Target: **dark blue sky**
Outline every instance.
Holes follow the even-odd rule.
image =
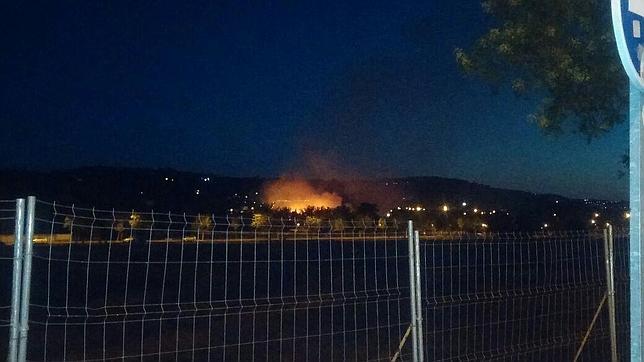
[[[163,4],[138,2],[83,2],[72,5],[34,4],[16,7],[1,14],[0,95],[0,139],[3,155],[0,166],[54,169],[100,164],[126,166],[166,167],[231,175],[275,176],[290,171],[333,168],[332,176],[390,176],[431,175],[460,178],[495,186],[584,197],[626,199],[627,178],[618,178],[620,157],[628,147],[626,123],[591,144],[577,134],[547,138],[527,118],[537,101],[517,98],[503,89],[497,95],[479,81],[463,78],[456,68],[452,53],[455,46],[466,47],[485,30],[486,23],[477,1],[381,2],[304,3],[291,1],[270,5]]]

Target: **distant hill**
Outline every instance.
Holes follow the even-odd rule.
[[[230,177],[178,171],[170,169],[154,169],[95,167],[86,167],[77,169],[45,172],[17,170],[0,170],[0,199],[7,199],[35,195],[40,199],[82,206],[92,206],[103,209],[132,210],[142,210],[200,212],[223,214],[229,209],[261,204],[263,184],[271,179],[252,177]],[[538,194],[521,191],[501,189],[462,180],[436,177],[408,177],[373,180],[310,180],[319,188],[340,194],[348,205],[355,205],[365,202],[377,204],[381,214],[391,210],[419,205],[433,211],[446,204],[459,208],[463,204],[485,210],[498,210],[512,215],[517,226],[533,228],[544,220],[555,218],[568,227],[584,226],[594,211],[618,220],[627,206],[620,202],[569,199],[558,195]]]
[[[206,175],[167,169],[153,169],[94,167],[86,167],[76,169],[46,172],[11,170],[0,171],[0,198],[13,198],[18,196],[35,195],[41,199],[69,204],[73,203],[85,206],[94,206],[98,208],[135,209],[183,210],[188,211],[225,209],[235,193],[246,192],[259,189],[264,180],[257,178],[240,178]]]

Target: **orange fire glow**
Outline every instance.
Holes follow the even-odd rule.
[[[275,209],[286,208],[296,212],[303,212],[307,207],[322,208],[334,208],[342,205],[342,198],[338,195],[334,193],[318,190],[312,186],[309,182],[299,179],[280,179],[266,185],[264,192],[264,201],[272,205]]]

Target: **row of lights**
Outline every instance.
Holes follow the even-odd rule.
[[[597,218],[599,218],[600,214],[598,213],[594,213],[593,216],[593,218],[591,218],[590,223],[594,225],[597,224]],[[624,214],[624,218],[629,219],[631,215],[630,214],[629,212],[625,212]],[[542,227],[542,229],[544,228],[548,228],[549,226],[549,224],[548,223],[544,223]],[[555,213],[553,213],[553,216],[555,217],[558,215]]]
[[[418,212],[422,211],[426,211],[426,208],[425,208],[421,206],[409,207],[405,207],[405,210],[410,211],[414,211]],[[450,210],[449,205],[445,204],[440,207],[441,212],[447,212]],[[475,214],[480,212],[481,215],[483,215],[487,214],[487,212],[480,210],[482,211],[480,211],[476,208],[472,210]],[[386,216],[390,217],[393,210],[390,209]],[[496,214],[496,210],[493,210],[488,213],[490,214]],[[467,202],[463,202],[461,206],[465,207],[467,206]],[[402,210],[402,207],[398,206],[396,210]],[[463,212],[463,215],[467,215],[467,212]],[[509,216],[509,212],[505,214]]]

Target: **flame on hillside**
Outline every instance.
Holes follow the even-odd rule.
[[[317,208],[334,208],[342,205],[342,197],[334,193],[316,189],[309,182],[299,179],[280,179],[266,185],[264,191],[264,201],[276,209],[287,208],[292,211],[301,212],[310,207]]]

